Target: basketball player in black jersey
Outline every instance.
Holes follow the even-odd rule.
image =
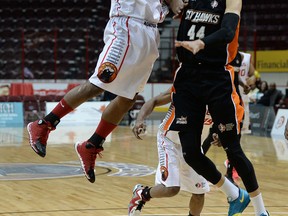
[[[187,163],[197,172],[215,185],[226,194],[229,204],[229,209],[228,216],[235,216],[242,213],[250,201],[249,195],[253,204],[256,216],[265,216],[269,215],[265,208],[256,177],[253,166],[242,150],[239,140],[238,135],[240,131],[240,126],[244,113],[244,109],[240,104],[240,99],[236,91],[234,80],[235,75],[233,68],[229,63],[235,58],[237,52],[240,17],[242,0],[189,0],[188,5],[184,10],[178,32],[176,44],[177,52],[181,67],[175,76],[173,100],[176,110],[175,118],[169,129],[179,131],[179,135],[183,151],[183,155]],[[248,192],[242,189],[239,189],[222,175],[217,169],[214,163],[201,152],[201,134],[206,108],[207,104],[214,123],[217,127],[217,131],[223,147],[231,164],[235,167],[241,178]]]

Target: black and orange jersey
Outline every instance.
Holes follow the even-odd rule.
[[[189,0],[188,5],[183,12],[181,23],[178,30],[177,40],[182,41],[191,41],[203,38],[215,32],[221,28],[221,23],[225,12],[226,6],[226,0]],[[239,23],[236,32],[234,38],[231,43],[227,44],[219,44],[211,45],[200,51],[195,55],[188,50],[182,47],[177,48],[177,53],[179,61],[185,64],[194,64],[200,63],[216,65],[225,65],[232,61],[236,55],[237,51],[238,45]]]

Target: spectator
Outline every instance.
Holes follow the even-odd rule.
[[[275,84],[274,82],[269,85],[269,88],[263,95],[257,103],[262,105],[267,106],[279,107],[280,102],[283,100],[283,93],[279,90],[277,90],[276,86],[276,82]]]
[[[283,99],[287,99],[288,97],[288,82],[287,80],[285,91],[285,95]]]
[[[267,81],[261,81],[259,91],[257,95],[257,101],[263,96],[266,91],[268,91],[269,87]]]
[[[24,77],[28,79],[34,79],[34,75],[32,71],[27,67],[24,67]]]

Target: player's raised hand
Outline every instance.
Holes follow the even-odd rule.
[[[213,133],[212,135],[213,141],[212,140],[211,145],[217,146],[220,147],[222,146],[222,144],[217,133]]]

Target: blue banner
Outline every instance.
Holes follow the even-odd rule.
[[[21,102],[0,102],[0,127],[23,127],[24,125],[23,105],[23,103]]]

